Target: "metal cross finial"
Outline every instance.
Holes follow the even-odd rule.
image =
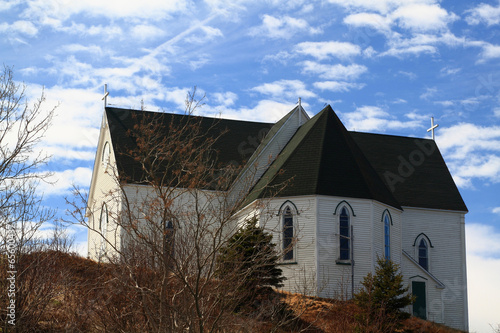
[[[104,87],[104,95],[102,99],[104,102],[104,107],[108,106],[107,105],[107,97],[109,94],[109,92],[107,90],[107,84],[105,84]]]
[[[434,117],[431,117],[431,127],[426,131],[428,132],[432,131],[432,139],[435,140],[435,129],[439,126],[438,124],[434,124]]]

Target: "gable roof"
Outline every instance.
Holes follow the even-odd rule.
[[[217,163],[223,165],[235,164],[242,165],[250,158],[252,153],[256,150],[263,135],[274,125],[269,123],[243,121],[204,117],[197,117],[200,121],[200,125],[203,132],[209,137],[217,137],[223,132],[227,132],[215,142],[214,147],[217,152]],[[134,140],[126,133],[130,130],[145,117],[152,117],[164,124],[165,129],[169,129],[169,124],[173,121],[180,121],[185,115],[158,112],[142,111],[110,107],[106,107],[105,111],[110,131],[111,139],[115,155],[118,171],[121,179],[126,180],[131,183],[141,183],[143,179],[141,166],[131,158],[119,152],[125,152],[136,147]],[[165,138],[168,138],[168,132],[165,130]]]
[[[379,134],[350,132],[351,136],[388,187],[402,206],[461,211],[468,212],[467,208],[436,144],[433,140]]]
[[[357,198],[373,199],[399,209],[403,206],[460,211],[466,212],[467,208],[434,141],[430,140],[368,133],[348,132],[331,107],[328,106],[298,129],[274,161],[255,184],[245,199],[243,205],[248,204],[259,198],[273,197],[272,189],[280,189],[280,184],[290,182],[277,195],[284,197],[313,194]],[[215,137],[227,130],[216,142],[214,148],[218,151],[217,163],[224,165],[232,164],[245,165],[249,159],[254,159],[256,155],[280,128],[281,129],[295,109],[275,124],[202,117],[198,117],[201,127],[206,129],[206,135]],[[183,115],[132,110],[109,107],[105,109],[114,151],[119,152],[134,147],[134,141],[126,134],[142,117],[149,116],[159,117],[166,126],[173,120],[182,119]],[[140,165],[131,158],[121,154],[115,154],[119,174],[126,176],[127,181],[140,184],[143,178]]]
[[[271,189],[279,188],[281,184],[291,180],[289,184],[279,191],[279,196],[291,196],[317,194],[322,195],[373,199],[401,209],[400,205],[361,151],[329,105],[300,128],[292,138],[250,193],[244,204],[259,198],[263,198],[272,195]]]

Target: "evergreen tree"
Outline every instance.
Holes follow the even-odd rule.
[[[244,296],[242,301],[247,302],[257,296],[268,295],[272,292],[272,287],[283,287],[283,282],[286,278],[282,276],[282,270],[276,266],[279,258],[275,250],[275,245],[272,241],[272,235],[266,232],[261,228],[257,226],[257,218],[254,217],[246,222],[244,226],[237,231],[229,240],[227,245],[220,250],[220,255],[218,261],[218,272],[220,277],[223,278],[230,276],[235,279],[240,286],[240,291]]]
[[[369,273],[364,279],[362,283],[363,287],[354,297],[355,302],[362,309],[361,322],[372,324],[379,323],[381,331],[389,331],[399,324],[403,320],[411,316],[402,309],[410,305],[414,302],[414,297],[408,293],[409,288],[403,286],[403,276],[399,271],[399,266],[391,261],[384,258],[378,258],[375,275]]]

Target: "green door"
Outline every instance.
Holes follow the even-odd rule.
[[[412,284],[412,293],[416,298],[415,302],[413,305],[413,315],[422,319],[427,319],[426,314],[427,314],[426,307],[426,297],[425,282],[419,282],[413,281]]]

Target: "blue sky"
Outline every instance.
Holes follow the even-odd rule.
[[[194,86],[207,96],[200,114],[247,120],[275,121],[288,112],[301,96],[303,106],[313,116],[329,103],[350,130],[428,138],[431,115],[439,125],[436,140],[470,211],[466,216],[469,287],[469,308],[472,331],[491,332],[489,324],[499,324],[500,299],[500,149],[500,3],[496,1],[483,2],[419,0],[332,0],[310,1],[209,0],[196,2],[180,0],[107,1],[97,0],[68,1],[62,0],[5,0],[0,3],[0,53],[3,64],[14,67],[15,79],[28,85],[28,97],[33,101],[45,87],[46,108],[59,104],[56,120],[40,146],[54,156],[48,167],[58,181],[54,186],[42,184],[47,204],[65,212],[63,197],[69,195],[71,184],[89,187],[103,107],[103,84],[108,83],[109,103],[121,107],[140,108],[142,99],[146,109],[181,112],[187,91]],[[78,246],[84,246],[86,230],[73,227]]]

